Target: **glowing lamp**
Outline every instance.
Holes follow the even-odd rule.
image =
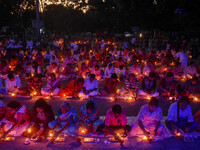
[[[144,140],[148,140],[147,136],[143,136],[142,139]]]
[[[197,97],[192,98],[195,100],[193,101],[196,101],[197,103],[198,99]]]
[[[28,129],[28,133],[31,133],[31,129]]]
[[[128,100],[132,100],[132,97],[128,97]]]
[[[10,95],[14,97],[15,95],[15,93],[13,93]]]

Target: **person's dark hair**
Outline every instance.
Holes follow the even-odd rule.
[[[119,69],[123,69],[123,65],[121,65],[120,64]]]
[[[94,102],[92,101],[88,101],[86,105],[86,109],[88,110],[89,109],[93,110],[95,107]]]
[[[114,104],[116,105],[113,105],[112,109],[113,113],[117,114],[121,114],[122,110],[121,106],[118,104]]]
[[[95,74],[90,74],[90,78],[93,79],[95,78]]]
[[[84,79],[82,78],[78,78],[77,81],[77,83],[81,83],[80,82],[84,83]]]
[[[108,66],[112,67],[112,62],[111,64],[110,62]]]
[[[156,77],[156,73],[152,71],[152,72],[149,73],[149,77],[155,78]]]
[[[101,67],[98,65],[94,65],[96,66],[94,67],[99,69]]]
[[[111,76],[111,78],[116,79],[117,79],[117,74],[115,73],[114,72]]]
[[[13,72],[9,72],[8,75],[9,80],[10,79],[14,78],[14,73]]]
[[[15,109],[17,108],[18,110],[20,107],[20,103],[16,101],[11,101],[7,104],[7,108],[8,107]]]
[[[154,97],[153,96],[149,102],[149,105],[153,105],[158,107],[159,103],[158,99]]]
[[[183,97],[179,100],[180,104],[182,102],[187,102],[189,105],[190,101],[188,97]]]
[[[36,108],[43,108],[44,112],[52,111],[52,109],[50,105],[42,98],[39,98],[35,103],[34,107],[33,108],[34,111],[36,111]]]
[[[167,77],[171,77],[174,76],[172,72],[168,72],[167,75]]]

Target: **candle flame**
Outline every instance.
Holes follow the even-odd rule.
[[[12,93],[11,96],[15,96],[15,93]]]

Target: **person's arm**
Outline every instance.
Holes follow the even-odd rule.
[[[144,126],[141,120],[138,120],[138,124],[140,128],[143,132],[145,136],[149,137],[149,133],[145,130]]]
[[[155,126],[155,135],[156,137],[158,133],[157,132],[160,126],[160,121],[156,121]]]
[[[189,107],[185,109],[188,109],[187,117],[188,121],[187,126],[185,129],[185,132],[190,132],[192,124],[193,124],[194,120],[192,113],[192,110],[190,106],[187,106]]]
[[[174,105],[174,103],[172,104],[171,105],[168,111],[168,115],[167,120],[169,125],[172,130],[172,133],[175,134],[175,128],[176,130],[174,123],[174,115],[178,114],[177,113],[176,109],[177,111],[177,105]]]

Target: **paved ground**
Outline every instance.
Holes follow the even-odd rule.
[[[169,138],[162,141],[160,141],[149,143],[146,141],[141,141],[141,139],[135,138],[130,138],[126,141],[125,142],[123,146],[121,147],[119,143],[113,142],[109,144],[105,144],[104,141],[109,138],[100,138],[100,142],[98,143],[84,143],[82,138],[81,143],[77,143],[75,138],[71,137],[67,137],[65,142],[56,143],[52,145],[52,144],[49,145],[47,141],[42,143],[36,143],[32,142],[28,145],[24,145],[25,138],[21,137],[15,139],[15,141],[8,142],[4,142],[0,144],[0,148],[3,150],[4,149],[11,150],[32,149],[36,150],[38,149],[42,150],[49,149],[56,149],[54,150],[61,149],[65,150],[63,149],[86,150],[93,149],[98,150],[102,149],[117,150],[132,150],[130,149],[149,150],[199,150],[200,144],[200,139],[194,139],[196,140],[192,143],[188,143],[183,140],[183,139],[178,140],[174,137]]]

